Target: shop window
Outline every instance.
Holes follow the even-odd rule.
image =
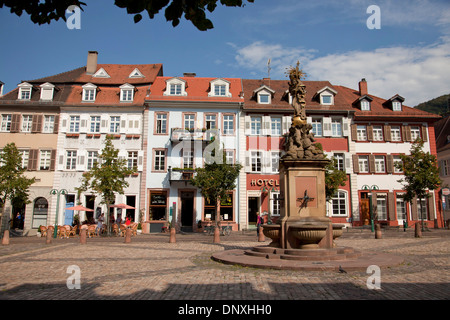
[[[149,216],[149,220],[166,220],[167,206],[167,193],[164,191],[158,191],[156,192],[151,192],[150,195]]]

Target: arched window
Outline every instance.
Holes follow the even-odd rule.
[[[46,226],[47,224],[48,208],[48,202],[46,198],[40,197],[35,199],[33,209],[33,213],[32,228],[38,229],[40,225]]]

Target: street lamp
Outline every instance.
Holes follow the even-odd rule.
[[[371,221],[371,231],[374,232],[374,221],[372,205],[372,191],[377,190],[379,190],[379,188],[377,185],[373,185],[369,187],[368,185],[364,185],[362,188],[363,190],[367,190],[370,192],[368,193],[369,199],[369,213]]]
[[[56,189],[52,189],[50,192],[51,195],[57,195],[56,214],[55,221],[54,236],[52,237],[56,238],[57,236],[58,222],[59,204],[59,199],[60,195],[65,195],[67,194],[67,190],[63,189],[58,190]]]

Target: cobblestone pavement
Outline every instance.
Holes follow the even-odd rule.
[[[353,271],[345,273],[324,271],[310,271],[306,272],[259,269],[225,265],[213,261],[209,258],[213,252],[230,249],[251,247],[268,244],[270,239],[263,243],[257,242],[256,232],[236,232],[227,237],[221,237],[221,244],[212,244],[212,237],[202,234],[177,234],[176,243],[169,243],[169,234],[141,235],[133,237],[131,243],[124,243],[124,239],[119,237],[89,238],[86,245],[80,245],[78,237],[69,239],[53,239],[51,244],[46,244],[45,238],[29,237],[12,237],[9,245],[0,246],[0,300],[64,299],[99,300],[121,299],[172,300],[327,300],[421,299],[450,300],[450,230],[440,230],[432,229],[421,238],[414,238],[413,231],[384,230],[382,239],[375,239],[372,231],[351,229],[336,241],[339,246],[348,246],[364,251],[378,251],[402,256],[406,259],[402,265],[381,269],[380,289],[369,289],[366,283],[371,273]],[[74,265],[80,268],[80,289],[69,289],[67,285],[76,284],[72,280],[75,275],[68,267]]]

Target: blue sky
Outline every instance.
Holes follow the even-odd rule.
[[[287,67],[299,60],[308,76],[306,80],[328,80],[333,84],[356,88],[360,78],[367,78],[370,93],[387,99],[398,93],[406,98],[405,104],[411,106],[438,96],[450,93],[450,2],[446,0],[340,0],[305,1],[301,0],[256,0],[242,8],[228,8],[220,6],[212,13],[206,13],[216,27],[206,32],[199,31],[189,22],[184,20],[175,28],[164,19],[163,12],[151,21],[145,13],[141,21],[135,25],[132,15],[114,5],[114,1],[98,0],[85,0],[87,6],[81,14],[81,30],[69,30],[63,20],[47,25],[34,25],[25,14],[20,18],[11,14],[7,8],[0,9],[0,35],[3,43],[0,52],[0,81],[5,83],[5,93],[13,89],[23,80],[30,80],[63,72],[86,65],[87,51],[94,50],[99,51],[99,63],[137,64],[144,63],[163,63],[164,76],[180,76],[185,72],[195,72],[198,76],[256,78],[268,77],[267,60],[271,59],[271,79],[286,79],[284,72]],[[372,14],[366,12],[368,7],[374,4],[380,8],[381,29],[369,29],[365,23]]]

